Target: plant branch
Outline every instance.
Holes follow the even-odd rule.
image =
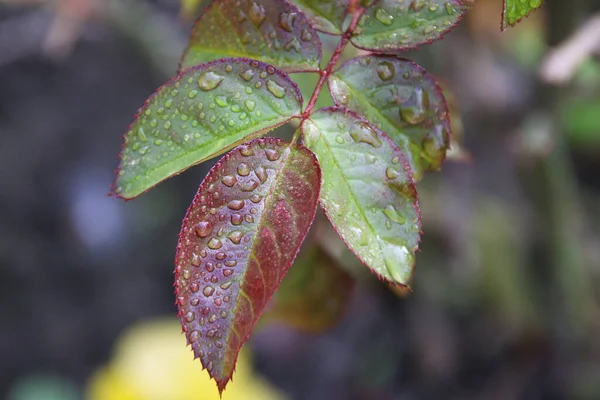
[[[355,30],[358,24],[358,22],[364,11],[364,9],[357,7],[351,7],[352,17],[350,24],[342,36],[327,65],[325,70],[320,71],[320,78],[306,108],[302,115],[302,121],[308,118],[312,112],[321,91],[323,85],[335,67],[344,49],[348,42],[352,37]]]

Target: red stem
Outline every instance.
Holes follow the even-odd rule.
[[[323,85],[335,67],[345,47],[352,36],[358,24],[358,22],[364,10],[357,6],[355,1],[351,1],[350,11],[352,12],[352,19],[347,29],[343,34],[327,65],[325,70],[320,70],[320,78],[314,91],[305,110],[302,114],[302,121],[306,120],[311,115],[316,102],[321,91]]]

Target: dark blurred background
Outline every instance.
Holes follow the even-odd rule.
[[[452,95],[455,146],[441,173],[429,174],[418,186],[425,230],[412,293],[387,288],[360,266],[319,216],[310,238],[358,280],[342,322],[324,334],[306,334],[278,324],[265,324],[250,339],[245,386],[261,380],[258,398],[329,400],[464,399],[600,399],[600,329],[597,291],[600,262],[600,6],[596,0],[546,0],[544,7],[516,27],[500,34],[501,0],[478,0],[462,24],[443,40],[404,54],[437,75]],[[180,17],[178,0],[0,0],[0,398],[12,400],[95,399],[217,399],[213,385],[184,391],[184,374],[166,375],[170,347],[162,346],[178,333],[172,285],[173,259],[181,220],[211,162],[195,167],[129,203],[107,197],[124,131],[144,99],[174,73],[191,24]],[[175,336],[176,348],[192,361],[182,336]],[[144,377],[151,394],[141,394],[136,373]],[[250,388],[235,397],[233,390],[223,398],[250,400]],[[169,395],[154,388],[159,380]]]

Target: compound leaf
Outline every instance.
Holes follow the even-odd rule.
[[[359,21],[357,33],[352,42],[356,47],[377,52],[385,52],[409,49],[439,39],[444,34],[451,30],[462,17],[472,0],[415,0],[409,1],[387,0],[380,0],[367,9]]]
[[[189,344],[222,391],[232,376],[239,351],[266,305],[288,270],[314,218],[319,193],[321,174],[315,156],[302,145],[290,145],[275,138],[261,138],[242,145],[230,152],[216,164],[202,183],[183,222],[178,245],[175,282],[177,301],[181,322]]]
[[[259,136],[283,124],[300,113],[303,100],[299,90],[293,81],[285,74],[271,66],[255,60],[243,59],[221,59],[186,70],[164,85],[148,99],[139,111],[125,136],[116,180],[113,193],[124,198],[133,198],[165,179],[190,167],[224,152],[248,139]]]
[[[405,285],[409,283],[414,266],[415,253],[418,248],[421,226],[417,197],[410,168],[399,148],[388,136],[357,114],[344,108],[332,107],[316,111],[302,125],[306,146],[316,154],[323,173],[323,179],[320,202],[331,222],[346,245],[379,277],[388,281]]]
[[[503,6],[502,25],[502,30],[504,30],[509,26],[514,26],[522,19],[541,6],[544,0],[504,0]]]
[[[345,106],[364,116],[387,134],[398,144],[405,155],[413,172],[413,179],[418,182],[427,170],[439,170],[449,145],[451,133],[449,115],[445,99],[440,88],[434,78],[421,67],[411,61],[392,56],[369,56],[356,57],[342,65],[329,79],[329,87],[336,104]]]
[[[281,322],[300,330],[311,332],[322,332],[334,326],[342,316],[345,310],[354,285],[352,277],[344,270],[338,267],[335,263],[320,247],[313,245],[302,250],[291,269],[283,280],[261,320]]]
[[[216,0],[206,9],[194,25],[188,47],[184,53],[181,64],[182,69],[221,57],[247,57],[263,61],[288,72],[295,71],[318,71],[321,57],[321,45],[318,35],[304,14],[293,5],[285,0]]]
[[[349,0],[294,0],[294,2],[308,17],[313,23],[317,30],[327,33],[334,34],[341,34],[343,31],[343,25],[347,15],[349,6]]]

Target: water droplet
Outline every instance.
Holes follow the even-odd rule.
[[[199,288],[199,285],[197,283],[193,283],[190,285],[190,289],[192,293],[194,293],[198,292]]]
[[[237,265],[237,261],[233,260],[227,260],[225,263],[226,266],[231,267],[235,266]]]
[[[275,161],[279,159],[280,158],[280,154],[277,150],[273,149],[266,149],[265,152],[266,156],[269,161]]]
[[[224,96],[216,96],[215,99],[215,103],[219,106],[223,108],[224,108],[228,106],[228,102],[226,97]]]
[[[343,137],[341,135],[337,135],[336,138],[336,142],[340,144],[343,144],[345,142]]]
[[[286,89],[279,85],[275,82],[271,80],[267,80],[266,82],[267,90],[277,98],[283,98],[285,95]]]
[[[256,104],[254,100],[251,100],[249,99],[245,101],[245,105],[248,110],[248,111],[252,112],[255,108]]]
[[[406,222],[406,217],[399,212],[393,205],[389,205],[384,209],[383,213],[392,221],[399,224],[405,224]]]
[[[255,169],[255,173],[261,182],[261,183],[265,183],[268,178],[268,175],[265,169],[261,166],[260,166]]]
[[[192,256],[191,264],[196,267],[199,267],[201,264],[201,259],[199,255],[195,253],[193,253]]]
[[[245,157],[248,157],[254,154],[254,153],[251,147],[245,145],[241,145],[243,146],[240,146],[240,154]]]
[[[215,345],[217,348],[221,348],[223,347],[223,343],[219,341],[217,341],[216,340]]]
[[[223,275],[227,277],[227,276],[231,276],[233,274],[233,270],[231,269],[224,269],[223,274]]]
[[[254,219],[252,215],[248,214],[246,214],[244,218],[246,222],[250,223],[254,223]]]
[[[254,2],[252,2],[249,8],[249,16],[250,20],[254,23],[255,26],[259,27],[265,19],[266,14],[265,11],[264,7]]]
[[[214,264],[209,262],[206,264],[206,268],[207,272],[213,272],[214,270]]]
[[[191,273],[188,269],[184,270],[182,275],[185,280],[187,280],[191,277]]]
[[[216,250],[216,249],[220,249],[222,246],[222,244],[220,240],[215,238],[211,238],[207,246],[211,249]]]
[[[310,41],[312,39],[312,35],[310,31],[309,30],[305,28],[303,31],[301,38],[304,41]]]
[[[171,128],[171,123],[170,121],[166,121],[164,124],[164,128],[168,130]]]
[[[289,32],[293,32],[293,27],[294,21],[296,17],[296,13],[292,12],[291,13],[283,12],[280,16],[280,21],[279,21],[282,28]]]
[[[143,142],[147,142],[147,140],[148,140],[144,131],[142,127],[141,126],[138,130],[138,135],[139,139]]]
[[[239,231],[232,231],[228,236],[229,240],[233,243],[235,244],[239,244],[240,243],[243,236],[243,233]]]
[[[201,238],[207,237],[212,231],[213,227],[211,223],[207,221],[200,221],[197,226],[196,224],[195,231],[196,235]]]
[[[231,215],[231,223],[236,226],[241,224],[243,220],[243,219],[242,215],[235,213]]]
[[[215,336],[217,332],[216,329],[212,329],[207,331],[206,336],[212,338]],[[212,368],[212,361],[207,367],[207,369],[209,369],[209,372]],[[210,369],[208,368],[210,367]]]
[[[430,106],[428,92],[420,88],[416,88],[408,102],[400,107],[400,115],[403,121],[409,124],[414,125],[422,123],[427,118],[429,107]]]
[[[241,73],[240,72],[240,76],[246,81],[250,81],[254,75],[255,74],[253,70],[249,69],[245,71]]]
[[[219,260],[223,260],[227,257],[225,253],[223,252],[218,252],[215,256],[216,259]]]
[[[197,90],[192,90],[188,92],[188,96],[190,99],[194,99],[197,96],[198,92]]]
[[[395,74],[395,69],[393,64],[387,61],[382,61],[384,62],[379,63],[376,68],[377,72],[378,75],[381,80],[385,81],[389,80],[393,78]]]
[[[248,176],[250,173],[250,169],[247,164],[243,163],[241,163],[238,165],[237,172],[240,176]]]
[[[384,8],[378,8],[375,13],[375,18],[385,25],[388,26],[392,24],[394,20],[394,17],[387,12]]]
[[[217,317],[214,313],[209,319],[209,323],[213,323],[216,322],[217,318]]]
[[[194,298],[190,300],[190,305],[193,306],[197,306],[199,304],[199,300],[198,298]]]
[[[224,283],[220,286],[222,290],[227,290],[231,286],[233,282],[231,281]]]
[[[386,174],[387,178],[391,180],[395,179],[399,176],[399,172],[395,169],[391,167],[388,167],[386,170]]]
[[[228,208],[234,210],[240,210],[244,207],[245,203],[243,200],[239,200],[233,199],[235,200],[231,200],[227,205]]]
[[[255,194],[250,197],[250,199],[254,204],[259,203],[262,199],[261,195]]]
[[[200,337],[200,333],[197,331],[195,330],[190,333],[189,338],[190,343],[195,343]]]
[[[355,142],[368,144],[376,148],[381,147],[382,143],[376,132],[366,123],[362,122],[358,122],[353,124],[350,128],[350,135]]]
[[[213,294],[214,290],[214,288],[212,286],[208,285],[206,286],[205,286],[202,292],[205,297],[209,297]]]
[[[231,187],[237,182],[237,178],[235,176],[231,175],[227,175],[222,178],[222,183],[227,186],[230,187]]]
[[[195,314],[191,311],[190,311],[186,313],[185,318],[186,322],[190,323],[194,321],[195,317]]]
[[[259,185],[259,182],[253,179],[250,179],[242,184],[240,188],[241,188],[242,191],[247,192],[251,192],[255,190]]]
[[[211,71],[206,71],[201,74],[198,79],[198,84],[201,90],[205,91],[209,91],[214,89],[223,81],[223,77]]]

